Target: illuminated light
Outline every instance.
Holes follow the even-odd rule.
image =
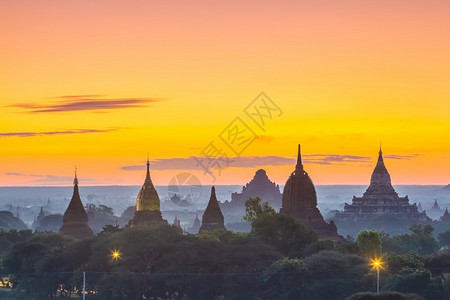
[[[375,269],[377,270],[377,293],[379,293],[380,287],[380,269],[384,268],[383,267],[383,263],[385,263],[379,258],[373,258],[375,259],[371,259],[372,270]]]
[[[112,258],[116,260],[120,258],[120,254],[121,255],[119,250],[113,250],[111,253]]]
[[[373,258],[375,259],[371,259],[372,270],[373,269],[378,269],[383,268],[383,264],[384,262],[379,258]]]

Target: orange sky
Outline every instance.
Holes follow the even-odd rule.
[[[211,142],[229,157],[237,155],[223,141],[237,116],[258,138],[239,153],[240,157],[223,170],[213,169],[217,184],[242,184],[249,181],[259,167],[265,168],[271,179],[283,185],[293,167],[297,144],[301,142],[305,168],[317,184],[367,184],[376,160],[380,139],[386,156],[385,161],[394,184],[448,184],[450,163],[450,34],[450,1],[259,1],[252,3],[237,1],[111,1],[0,1],[0,185],[71,185],[74,165],[79,169],[80,184],[142,184],[146,155],[151,154],[153,183],[164,185],[179,172],[194,172],[203,184],[212,184],[212,176],[205,174],[190,157],[202,157],[201,153]],[[280,110],[265,119],[263,130],[245,113],[245,109],[263,90]]]

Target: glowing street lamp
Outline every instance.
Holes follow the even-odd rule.
[[[385,263],[379,258],[373,258],[375,259],[371,259],[372,270],[375,269],[377,270],[377,293],[379,293],[379,284],[380,272],[380,268],[383,268],[382,264]]]
[[[111,255],[114,260],[118,260],[120,258],[120,254],[121,255],[119,250],[113,250],[112,252],[111,250]]]

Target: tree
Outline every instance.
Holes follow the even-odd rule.
[[[359,250],[361,255],[366,258],[376,258],[381,256],[381,238],[380,234],[376,231],[372,230],[364,230],[358,234],[356,239]]]
[[[307,273],[303,272],[307,269],[305,263],[298,259],[283,258],[283,259],[274,262],[265,270],[262,276],[262,280],[264,285],[264,289],[265,296],[280,300],[297,299],[304,299],[306,295],[305,294],[307,277]]]
[[[255,219],[252,223],[252,229],[250,235],[252,238],[270,245],[284,254],[291,257],[296,257],[301,256],[304,247],[318,240],[317,233],[312,228],[305,224],[301,223],[292,217],[278,213],[273,214],[262,214]]]
[[[450,246],[450,230],[443,232],[438,235],[438,239],[441,247],[448,246]]]
[[[398,253],[399,254],[405,254],[411,252],[416,252],[421,255],[426,255],[431,254],[439,248],[438,241],[432,236],[433,227],[429,225],[422,226],[421,224],[415,224],[410,227],[410,233],[408,234],[397,235],[391,238],[387,238],[383,240],[383,246],[385,250]]]
[[[406,293],[416,293],[426,297],[428,299],[440,299],[443,295],[444,289],[443,291],[442,278],[440,277],[432,277],[431,272],[425,269],[415,269],[408,267],[402,269],[399,273],[392,275],[388,276],[385,281],[383,289],[388,290],[397,291]]]
[[[26,294],[37,294],[42,298],[55,294],[59,284],[63,284],[70,285],[71,273],[75,268],[83,263],[89,256],[86,250],[90,248],[83,245],[80,249],[76,246],[78,242],[70,237],[61,234],[53,233],[38,233],[28,240],[15,245],[5,259],[3,263],[5,273],[13,276],[12,280],[16,288],[25,290]]]
[[[318,237],[315,231],[307,225],[299,222],[295,219],[289,216],[275,212],[275,211],[267,202],[261,205],[261,199],[258,197],[247,199],[245,204],[246,208],[246,214],[244,220],[251,222],[252,228],[250,236],[252,238],[270,245],[274,247],[286,255],[291,256],[297,256],[301,255],[301,250],[307,245],[313,242],[317,241]]]
[[[424,298],[416,294],[404,294],[396,292],[383,292],[379,293],[357,293],[353,295],[346,299],[347,300],[425,300]]]
[[[306,291],[307,295],[306,299],[343,299],[353,293],[363,290],[367,290],[373,286],[374,280],[366,275],[370,268],[367,263],[367,260],[357,255],[339,253],[339,252],[326,250],[305,258],[304,260],[307,270],[307,287]]]
[[[265,203],[261,205],[261,201],[260,197],[251,198],[251,197],[246,200],[245,204],[246,212],[243,218],[245,221],[252,222],[264,214],[273,215],[276,213],[274,209],[266,202]]]

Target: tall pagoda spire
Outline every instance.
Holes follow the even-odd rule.
[[[147,152],[146,172],[146,176],[145,181],[137,196],[136,201],[136,209],[134,217],[129,224],[132,226],[150,226],[164,224],[168,223],[162,219],[162,215],[160,209],[160,200],[157,192],[151,180],[149,168],[150,166],[148,153]]]
[[[370,184],[365,193],[363,194],[367,196],[376,194],[377,195],[383,194],[384,195],[390,194],[397,195],[397,194],[392,186],[391,181],[390,175],[384,163],[381,146],[380,142],[380,148],[378,154],[379,154],[378,158],[377,163],[371,176]]]
[[[74,183],[72,184],[77,185],[78,185],[77,172],[77,168],[75,165],[75,170]]]
[[[376,166],[374,170],[374,173],[388,173],[388,172],[385,166],[382,153],[381,144],[380,142],[380,146],[378,160]]]
[[[225,229],[224,222],[224,217],[220,208],[216,195],[214,185],[211,189],[211,194],[209,202],[202,217],[202,224],[200,228],[199,233],[206,231],[212,231],[218,229]]]
[[[298,154],[297,158],[296,171],[302,171],[303,169],[302,159],[301,154],[301,147],[299,143],[298,145]]]
[[[93,235],[92,231],[88,224],[88,216],[83,206],[80,196],[78,187],[77,170],[75,166],[75,174],[73,183],[74,185],[73,195],[69,204],[63,216],[63,224],[61,228],[60,227],[60,232],[71,236],[77,238],[83,238],[88,237]]]
[[[149,168],[150,166],[149,158],[149,154],[147,152],[147,156],[146,171],[146,175],[145,184],[150,185],[148,184],[152,185],[152,181],[151,180]]]
[[[280,213],[294,217],[295,219],[312,227],[318,234],[320,238],[329,239],[336,241],[344,240],[337,233],[337,229],[333,222],[329,224],[325,222],[317,206],[317,197],[315,187],[311,179],[308,174],[304,169],[301,157],[301,147],[299,143],[298,150],[297,163],[295,169],[288,178],[284,187],[282,197],[282,206],[280,209]]]
[[[160,211],[160,200],[156,190],[152,182],[149,169],[150,165],[148,155],[147,153],[146,172],[146,176],[145,181],[138,195],[136,202],[136,211],[142,211],[146,210],[151,211]]]

